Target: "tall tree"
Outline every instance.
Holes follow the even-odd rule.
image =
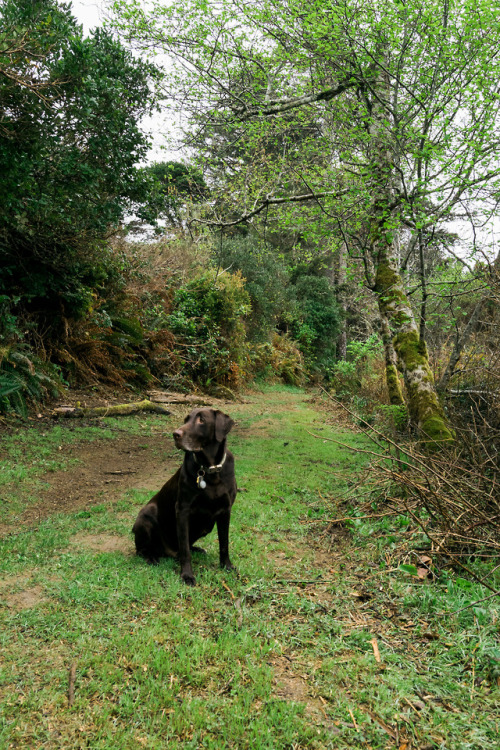
[[[140,48],[162,50],[174,63],[166,85],[173,100],[182,101],[190,136],[213,147],[217,128],[225,127],[242,149],[258,153],[258,144],[312,120],[323,122],[320,136],[298,144],[288,137],[280,155],[242,160],[235,169],[229,192],[232,208],[239,206],[239,220],[249,221],[281,206],[280,220],[285,224],[294,222],[296,205],[306,206],[308,231],[320,231],[321,217],[335,218],[348,249],[363,258],[367,284],[376,294],[381,316],[390,326],[399,368],[403,371],[411,417],[432,442],[451,439],[434,387],[427,350],[407,297],[400,271],[400,238],[403,230],[428,231],[464,211],[487,210],[500,185],[498,116],[500,101],[500,28],[496,4],[488,0],[409,0],[390,4],[376,0],[313,0],[305,6],[300,0],[257,0],[251,3],[228,0],[209,5],[203,0],[182,0],[172,5],[153,1],[145,10],[137,0],[115,1],[120,30]],[[211,220],[222,226],[230,222],[222,213]],[[295,191],[298,178],[304,190]]]
[[[138,60],[108,33],[101,30],[86,39],[67,5],[56,0],[5,0],[1,8],[0,61],[0,172],[2,176],[0,210],[0,295],[2,300],[45,316],[45,324],[49,327],[60,317],[79,317],[92,306],[96,288],[103,284],[109,271],[106,256],[109,251],[104,242],[111,228],[119,224],[128,203],[143,191],[145,181],[135,165],[147,152],[148,140],[139,127],[140,117],[152,109],[151,81],[156,71],[152,65]]]

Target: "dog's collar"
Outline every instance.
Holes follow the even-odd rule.
[[[197,457],[195,452],[193,452],[193,456],[195,463],[201,465],[203,471],[209,474],[214,474],[220,472],[225,462],[227,457],[227,453],[225,452],[221,462],[216,465],[207,466],[203,466]]]

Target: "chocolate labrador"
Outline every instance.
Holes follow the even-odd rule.
[[[217,523],[221,567],[230,570],[234,569],[230,561],[228,547],[230,515],[237,491],[234,470],[234,457],[226,448],[226,437],[234,423],[229,416],[217,410],[203,408],[193,410],[186,418],[183,425],[173,432],[175,446],[185,451],[183,464],[152,499],[141,509],[133,527],[137,554],[145,558],[148,563],[156,565],[161,557],[168,556],[179,558],[181,568],[181,577],[187,585],[196,585],[191,563],[191,552],[195,541],[209,533]]]

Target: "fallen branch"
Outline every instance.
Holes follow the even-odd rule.
[[[76,676],[76,662],[73,662],[70,668],[69,673],[68,696],[68,705],[71,706],[74,701],[74,695]]]
[[[104,472],[104,474],[109,475],[128,475],[135,474],[138,472],[134,470],[116,470],[114,471],[108,471]]]
[[[167,415],[171,413],[167,408],[146,399],[140,402],[125,404],[118,404],[100,407],[91,407],[87,408],[77,407],[58,407],[53,410],[54,417],[75,418],[88,418],[111,417],[132,415],[141,412],[149,412]]]
[[[381,662],[381,658],[378,646],[377,638],[373,637],[370,642],[372,646],[376,662],[380,664]]]
[[[335,526],[335,525],[349,521],[354,521],[366,519],[375,519],[392,516],[396,515],[398,511],[396,509],[390,510],[392,511],[382,513],[357,516],[353,516],[353,515],[340,518],[333,519],[328,521],[331,526]]]
[[[150,401],[156,403],[182,404],[189,405],[210,405],[214,399],[204,395],[188,394],[166,391],[153,390],[147,392],[147,396]]]
[[[500,595],[500,590],[497,590],[488,596],[473,602],[465,606],[460,609],[449,612],[448,614],[456,614],[476,605],[495,597]]]

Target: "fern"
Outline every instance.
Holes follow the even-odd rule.
[[[0,353],[0,413],[15,413],[23,417],[27,416],[29,406],[43,402],[48,396],[56,396],[60,391],[62,383],[58,370],[52,365],[43,362],[38,358],[18,348],[11,347],[2,349]]]

